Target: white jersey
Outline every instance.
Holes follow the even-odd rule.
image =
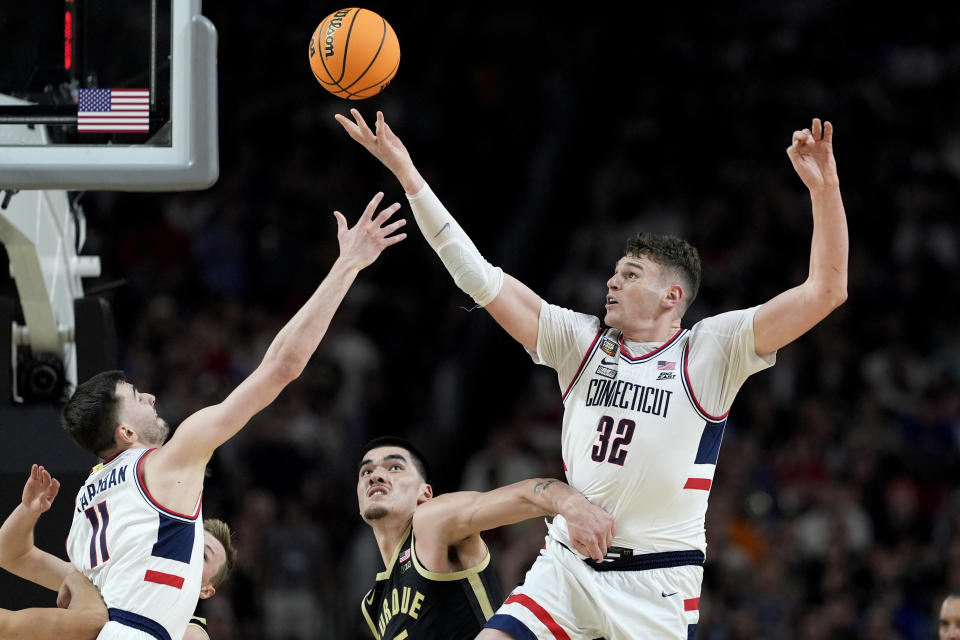
[[[178,514],[162,507],[152,497],[140,477],[140,465],[152,449],[134,449],[124,451],[95,467],[76,497],[73,522],[67,541],[67,551],[71,561],[99,590],[108,608],[110,619],[99,638],[145,638],[144,634],[159,640],[180,640],[197,605],[203,566],[203,534],[200,499],[193,515]]]
[[[611,514],[617,525],[613,546],[630,548],[641,554],[685,550],[705,551],[705,513],[728,411],[739,388],[749,375],[774,364],[775,354],[762,358],[754,353],[753,318],[756,308],[726,313],[703,320],[689,330],[682,329],[663,344],[625,342],[619,330],[602,328],[598,318],[544,303],[541,308],[537,354],[531,354],[535,362],[555,368],[563,395],[562,455],[568,483]],[[549,528],[550,536],[571,547],[564,517],[557,516]]]

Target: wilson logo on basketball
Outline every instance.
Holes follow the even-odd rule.
[[[338,29],[342,26],[342,22],[343,18],[350,14],[350,10],[341,10],[333,14],[325,34],[324,48],[325,52],[325,57],[330,57],[334,55],[334,46],[335,40],[334,35]]]
[[[314,76],[322,87],[337,97],[353,100],[361,100],[377,94],[384,89],[397,72],[400,56],[399,42],[392,28],[383,17],[376,13],[362,8],[340,9],[328,15],[315,29],[310,39],[309,50],[309,63]]]

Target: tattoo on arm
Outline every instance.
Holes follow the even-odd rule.
[[[547,489],[551,485],[557,481],[552,479],[545,482],[538,482],[534,487],[534,493],[538,495]]]
[[[535,495],[539,495],[546,491],[549,487],[551,485],[557,481],[552,479],[543,482],[539,482],[534,486],[533,491]],[[544,515],[550,518],[554,518],[557,514],[551,510],[546,510]]]

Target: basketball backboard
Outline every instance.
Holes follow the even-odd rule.
[[[200,12],[200,0],[2,0],[3,18],[0,22],[0,190],[37,189],[151,191],[206,189],[217,180],[219,169],[218,157],[216,29]],[[120,90],[140,89],[143,96],[143,131],[104,132],[89,124],[84,132],[83,112],[78,117],[78,102],[93,95],[99,102],[83,111],[97,111],[105,100],[114,114]]]

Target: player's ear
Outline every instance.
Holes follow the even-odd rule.
[[[433,497],[433,490],[431,485],[426,483],[422,485],[420,496],[419,495],[418,504],[422,504]]]
[[[122,447],[123,445],[136,443],[139,437],[136,431],[127,425],[121,423],[115,430],[115,441]]]
[[[679,306],[684,297],[684,292],[682,286],[678,284],[673,284],[667,288],[664,297],[664,304],[671,308]]]
[[[214,586],[210,584],[206,584],[201,587],[199,595],[199,599],[207,599],[211,597],[215,594],[216,590]]]

